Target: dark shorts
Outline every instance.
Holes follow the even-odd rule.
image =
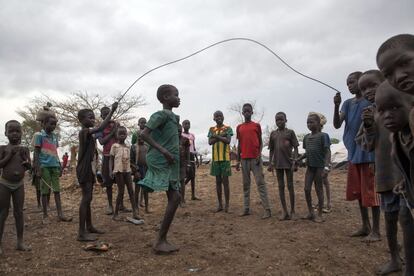
[[[215,176],[231,176],[231,166],[230,161],[213,161],[211,164],[210,171],[210,175]]]
[[[348,171],[347,185],[346,190],[346,200],[350,201],[355,200],[361,200],[362,206],[365,207],[371,207],[380,206],[379,197],[376,191],[375,186],[374,173],[373,169],[369,165],[369,163],[355,164],[349,162]]]
[[[138,164],[137,169],[140,175],[139,179],[136,181],[135,182],[136,185],[138,185],[138,182],[143,179],[144,179],[144,178],[146,174],[147,168],[148,167],[143,165],[139,165]]]
[[[392,192],[394,191],[389,191],[381,193],[380,192],[381,202],[381,209],[385,212],[394,212],[399,211],[400,207],[400,196],[394,193]]]
[[[102,173],[103,183],[103,187],[110,187],[113,185],[114,181],[115,180],[111,178],[109,174],[109,164],[110,156],[103,155],[102,168]]]

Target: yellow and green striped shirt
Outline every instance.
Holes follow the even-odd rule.
[[[230,145],[219,141],[212,145],[212,160],[215,161],[230,161]],[[224,125],[220,127],[215,126],[210,128],[208,134],[209,139],[213,134],[218,135],[229,136],[233,136],[233,132],[231,127]]]

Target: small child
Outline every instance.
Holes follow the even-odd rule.
[[[144,129],[146,125],[147,121],[146,118],[142,117],[138,119],[138,127],[139,129],[137,131],[133,132],[131,140],[131,144],[134,145],[141,140],[142,144],[145,144],[143,140],[140,138],[140,134]],[[148,207],[148,192],[143,189],[139,188],[138,182],[136,182],[136,186],[135,193],[138,192],[138,195],[140,191],[141,191],[139,199],[139,206],[144,207],[144,201],[146,202],[145,209],[147,214],[149,212]],[[146,149],[144,157],[144,159],[147,151],[147,145],[145,145]],[[143,179],[145,175],[141,176],[139,180]],[[146,164],[145,162],[145,166],[146,168]]]
[[[305,154],[300,157],[299,160],[306,158],[307,169],[305,175],[305,195],[309,214],[304,218],[317,222],[323,222],[322,212],[324,201],[323,186],[322,179],[329,169],[330,155],[330,142],[329,137],[327,134],[320,131],[320,117],[315,114],[310,114],[307,119],[307,124],[308,128],[312,133],[305,135],[303,142],[303,147],[305,150]],[[312,201],[311,192],[313,183],[315,183],[315,188],[318,199],[318,214],[315,216],[312,205]]]
[[[60,193],[60,187],[59,178],[62,174],[62,170],[57,151],[58,145],[57,135],[54,132],[57,124],[57,120],[55,116],[50,114],[43,118],[42,125],[43,129],[35,137],[34,143],[35,147],[34,156],[34,167],[36,175],[39,178],[40,184],[41,197],[43,214],[43,224],[48,224],[50,223],[47,210],[48,204],[48,196],[52,190],[53,191],[55,200],[57,213],[59,221],[68,222],[72,221],[72,218],[68,218],[63,215]]]
[[[236,130],[238,142],[238,162],[236,166],[236,170],[239,171],[241,162],[242,167],[244,199],[244,210],[241,216],[245,216],[250,214],[250,190],[251,180],[250,176],[251,170],[254,174],[262,205],[265,211],[261,219],[266,219],[271,217],[271,212],[268,197],[266,183],[264,178],[261,155],[263,145],[262,138],[262,133],[260,124],[252,121],[251,118],[253,114],[253,106],[249,103],[245,103],[242,108],[242,112],[245,122],[237,126]]]
[[[180,103],[179,93],[176,87],[169,85],[161,85],[157,91],[157,97],[163,106],[163,110],[157,112],[152,115],[141,135],[142,139],[148,143],[149,147],[147,155],[147,162],[148,170],[144,179],[138,183],[149,191],[166,191],[168,202],[164,217],[156,240],[153,247],[154,252],[158,254],[168,254],[179,250],[179,248],[171,244],[167,240],[167,235],[171,224],[180,201],[179,156],[179,140],[178,131],[179,117],[172,112],[172,109],[178,107]]]
[[[132,133],[131,142],[132,145],[136,144],[139,138],[140,132],[144,129],[147,122],[146,118],[142,117],[138,119],[138,124],[137,124],[139,129],[136,131],[135,131]]]
[[[414,103],[414,97],[400,92],[396,90],[386,81],[381,84],[377,89],[375,100],[377,113],[379,117],[379,121],[392,133],[391,138],[392,147],[391,152],[396,165],[402,176],[403,181],[393,189],[395,192],[401,195],[400,200],[399,220],[403,233],[403,238],[405,258],[405,268],[404,275],[414,275],[414,220],[413,216],[414,198],[414,139],[409,126],[408,116]]]
[[[118,126],[116,136],[117,142],[113,144],[110,150],[109,170],[109,176],[114,179],[117,184],[118,188],[118,192],[115,209],[113,216],[113,220],[119,221],[120,219],[118,216],[119,210],[122,203],[125,186],[126,185],[129,196],[132,208],[133,214],[133,218],[139,220],[141,219],[138,214],[138,209],[134,201],[134,197],[132,183],[130,163],[130,149],[125,143],[127,136],[127,129],[123,126]]]
[[[189,132],[189,130],[191,126],[191,124],[189,120],[184,120],[182,123],[183,130],[182,136],[183,136],[189,139],[190,143],[190,163],[187,169],[186,179],[185,180],[185,184],[186,184],[191,181],[191,187],[192,195],[191,200],[200,200],[199,198],[195,196],[195,183],[196,171],[196,167],[198,168],[199,163],[195,146],[195,136],[194,134]]]
[[[277,126],[277,130],[271,132],[269,142],[269,164],[268,171],[272,171],[276,169],[277,178],[279,190],[279,195],[283,210],[283,213],[280,220],[296,219],[295,210],[295,196],[293,182],[293,174],[296,164],[291,161],[297,159],[298,155],[298,148],[299,144],[294,131],[285,127],[287,120],[285,112],[278,112],[275,116],[275,121]],[[290,214],[288,213],[285,196],[285,189],[284,174],[286,174],[287,185],[289,192],[291,210]]]
[[[8,216],[11,197],[13,204],[13,212],[16,226],[17,242],[16,250],[27,251],[31,250],[30,246],[25,245],[23,241],[24,223],[23,209],[25,192],[24,191],[24,182],[23,182],[25,171],[31,168],[30,159],[30,153],[28,148],[21,146],[22,128],[20,123],[15,120],[10,120],[5,125],[5,136],[9,139],[9,144],[7,145],[0,146],[0,167],[1,171],[0,182],[0,257],[3,253],[2,246],[2,239],[6,220]]]
[[[230,151],[230,147],[231,137],[233,136],[233,132],[232,128],[228,126],[223,124],[224,120],[224,114],[220,111],[216,111],[213,115],[213,119],[216,123],[216,126],[210,128],[208,134],[208,141],[211,146],[212,144],[212,160],[210,172],[211,175],[216,177],[216,189],[217,193],[218,205],[216,212],[219,212],[223,210],[222,195],[222,187],[223,185],[225,200],[224,211],[228,214],[230,193],[229,180],[229,176],[231,176]]]
[[[187,170],[189,165],[190,159],[190,140],[186,137],[182,135],[182,127],[183,126],[179,125],[179,129],[180,149],[180,175],[181,191],[180,189],[181,195],[181,201],[180,206],[183,207],[185,206],[185,181],[187,174]]]
[[[78,161],[76,169],[76,172],[79,184],[82,190],[82,197],[79,209],[79,228],[77,240],[80,241],[93,241],[97,239],[97,237],[91,234],[95,233],[98,234],[103,234],[104,232],[97,229],[92,225],[91,206],[93,191],[93,186],[96,182],[95,172],[96,156],[96,138],[93,136],[107,127],[114,112],[118,108],[118,103],[116,102],[111,106],[113,107],[99,127],[93,128],[95,124],[95,117],[94,112],[90,109],[85,109],[79,110],[77,117],[81,124],[82,128],[79,133],[79,144]]]

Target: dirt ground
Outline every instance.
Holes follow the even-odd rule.
[[[277,218],[281,210],[274,176],[266,172],[269,195],[274,216],[267,220],[261,220],[262,210],[259,202],[257,189],[253,183],[251,195],[252,216],[238,217],[242,210],[242,184],[240,172],[234,172],[231,178],[231,192],[230,213],[212,213],[216,206],[216,199],[214,178],[208,175],[208,166],[204,165],[197,171],[197,194],[203,201],[187,201],[186,207],[178,210],[169,235],[169,240],[179,246],[181,251],[169,256],[159,256],[152,253],[151,247],[166,204],[166,197],[164,193],[150,194],[151,214],[144,214],[145,225],[137,226],[123,222],[112,222],[111,217],[104,214],[106,204],[105,193],[100,187],[96,186],[93,203],[93,220],[96,226],[106,231],[99,239],[113,245],[109,251],[101,254],[83,250],[84,243],[76,242],[78,222],[78,204],[80,200],[80,190],[76,188],[68,188],[61,193],[66,214],[73,216],[74,221],[70,223],[58,223],[55,219],[46,227],[41,224],[41,214],[36,205],[34,189],[28,182],[26,186],[25,241],[32,246],[32,252],[19,252],[14,250],[15,242],[14,220],[11,212],[6,224],[3,240],[4,256],[0,258],[0,274],[15,275],[128,275],[282,275],[373,275],[376,266],[387,260],[387,249],[383,232],[383,241],[368,245],[357,238],[349,238],[348,234],[361,225],[356,202],[344,202],[344,195],[347,171],[335,170],[330,175],[332,190],[333,212],[326,215],[326,222],[320,224],[302,220],[280,222]],[[294,175],[298,215],[306,215],[303,188],[304,169]],[[62,182],[66,188],[74,180],[68,175]],[[55,218],[54,207],[50,213]],[[187,185],[187,196],[191,188]],[[129,206],[126,195],[125,204]],[[383,220],[381,228],[384,233]]]

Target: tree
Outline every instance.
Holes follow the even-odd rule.
[[[238,119],[237,120],[238,123],[243,123],[244,121],[244,117],[242,113],[242,108],[244,103],[249,103],[251,104],[253,108],[253,112],[252,119],[257,122],[261,122],[264,116],[264,110],[257,107],[256,100],[248,101],[240,100],[229,105],[228,109],[231,113],[236,114],[237,114]]]

